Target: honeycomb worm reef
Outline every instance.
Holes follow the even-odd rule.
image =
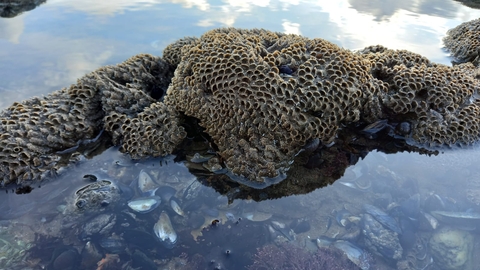
[[[14,104],[0,114],[1,129],[0,146],[0,180],[5,184],[43,179],[79,158],[74,150],[86,141],[93,140],[102,130],[110,135],[114,144],[135,159],[170,154],[183,140],[187,134],[182,124],[186,117],[198,119],[198,123],[212,139],[225,166],[234,180],[259,188],[278,182],[284,178],[296,155],[317,140],[324,146],[335,141],[338,131],[346,126],[358,123],[368,124],[383,120],[395,128],[394,136],[429,147],[473,143],[479,140],[480,103],[475,97],[480,85],[476,77],[476,68],[471,62],[451,67],[433,63],[418,54],[402,50],[390,50],[381,46],[372,46],[356,52],[343,49],[325,40],[272,32],[259,29],[247,30],[231,28],[211,30],[199,38],[186,38],[169,45],[161,58],[143,54],[135,56],[118,65],[103,67],[79,79],[76,84],[41,98],[35,98]]]

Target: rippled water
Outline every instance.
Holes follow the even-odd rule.
[[[432,156],[407,153],[388,154],[372,152],[346,171],[344,176],[332,185],[304,194],[272,198],[258,191],[250,200],[244,195],[235,200],[237,189],[214,191],[209,173],[196,168],[189,173],[184,156],[156,159],[137,164],[131,162],[113,148],[68,170],[63,176],[35,188],[30,193],[19,195],[10,189],[0,196],[0,269],[9,261],[24,255],[24,262],[13,262],[18,269],[41,269],[48,264],[48,269],[65,269],[54,265],[52,260],[65,253],[67,264],[80,261],[73,253],[82,251],[88,242],[109,247],[99,247],[101,255],[84,269],[94,269],[106,254],[119,253],[120,266],[147,269],[214,269],[218,264],[227,269],[243,269],[254,261],[266,263],[270,255],[277,262],[290,253],[301,259],[299,263],[307,263],[300,251],[279,242],[287,242],[315,253],[317,248],[316,238],[343,238],[368,251],[365,240],[352,236],[362,223],[354,219],[365,213],[362,204],[372,204],[391,210],[389,215],[395,215],[395,209],[418,208],[409,198],[418,193],[422,201],[439,199],[447,210],[471,215],[480,212],[480,173],[476,161],[480,159],[478,147],[470,149],[459,149]],[[393,49],[406,49],[423,55],[435,62],[450,64],[448,53],[442,49],[442,38],[447,30],[463,22],[480,17],[480,11],[450,0],[369,1],[365,0],[335,1],[187,1],[123,1],[75,1],[49,0],[34,9],[11,18],[0,18],[0,73],[2,77],[0,84],[0,109],[6,108],[13,102],[48,93],[70,85],[83,75],[103,65],[116,64],[138,53],[161,54],[166,45],[185,36],[199,36],[207,30],[218,27],[263,28],[270,30],[323,38],[348,49],[359,49],[369,45],[380,44]],[[140,170],[148,171],[162,186],[173,187],[187,217],[176,215],[165,201],[152,213],[138,214],[128,209],[124,202],[135,195],[124,193],[120,203],[108,206],[102,213],[116,216],[115,227],[106,233],[95,233],[89,237],[81,237],[85,232],[85,226],[99,213],[69,214],[68,207],[73,205],[74,191],[89,183],[83,176],[91,173],[101,178],[112,179],[134,190]],[[405,260],[415,258],[408,269],[437,269],[430,262],[429,242],[432,232],[424,228],[414,227],[407,230],[414,235],[405,240]],[[165,248],[155,237],[153,228],[163,210],[167,212],[178,235],[178,241],[172,249]],[[398,268],[395,263],[369,250],[372,269]],[[470,224],[460,224],[458,230],[468,232],[475,253],[479,253],[478,229],[473,231]],[[195,180],[204,183],[195,187],[201,194],[191,199],[187,194]],[[253,256],[263,245],[276,243],[280,249],[265,249]],[[470,263],[478,268],[479,263],[472,257]],[[109,262],[115,264],[117,257],[107,257]],[[109,249],[119,244],[121,251]],[[100,269],[118,269],[104,265]],[[422,202],[422,212],[429,212]],[[347,213],[347,220],[342,220],[342,213]]]

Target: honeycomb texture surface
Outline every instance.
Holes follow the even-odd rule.
[[[296,35],[289,35],[262,30],[248,30],[225,28],[209,31],[193,44],[179,50],[177,45],[171,47],[183,55],[171,58],[181,59],[165,98],[165,103],[186,115],[197,118],[218,147],[227,167],[236,175],[261,183],[274,179],[286,171],[295,156],[309,139],[319,138],[324,143],[332,142],[340,125],[358,121],[365,110],[373,114],[379,109],[378,99],[386,90],[384,83],[374,78],[370,73],[370,62],[363,58],[322,39],[309,39]],[[166,48],[164,55],[175,55],[171,48]]]
[[[477,62],[478,65],[478,59],[480,47],[480,42],[479,38],[480,32],[480,19],[476,19],[471,21],[463,23],[447,31],[447,36],[443,40],[445,46],[452,54],[456,61],[461,62]]]
[[[371,60],[372,75],[386,83],[387,93],[382,99],[382,117],[393,121],[409,121],[413,127],[407,137],[420,144],[430,146],[453,145],[469,145],[479,140],[480,136],[480,103],[474,96],[480,88],[480,83],[476,77],[477,72],[475,67],[470,63],[458,65],[453,67],[432,63],[426,58],[414,53],[402,50],[390,50],[380,46],[373,46],[358,52]]]
[[[187,51],[199,41],[199,39],[195,37],[187,37],[180,39],[173,43],[168,45],[164,50],[163,53],[163,59],[169,64],[175,68],[177,67],[181,60],[183,53],[182,55],[182,50]]]
[[[33,98],[19,103],[15,103],[0,113],[0,179],[2,185],[39,180],[57,173],[60,169],[77,160],[78,156],[72,154],[81,144],[92,140],[104,129],[110,133],[117,144],[126,143],[121,147],[127,151],[132,144],[142,144],[141,140],[152,139],[157,137],[140,138],[128,133],[131,129],[122,127],[132,122],[141,122],[144,129],[153,124],[156,128],[157,135],[163,127],[158,124],[170,123],[162,138],[165,145],[161,154],[166,154],[170,140],[178,141],[178,134],[184,135],[178,128],[171,127],[177,122],[167,120],[177,115],[163,108],[154,113],[156,119],[150,124],[145,122],[149,117],[143,116],[157,107],[148,107],[157,100],[151,97],[153,92],[166,91],[172,72],[168,64],[159,58],[149,55],[137,55],[118,65],[103,67],[79,79],[76,84],[50,94],[42,98]],[[172,135],[172,130],[180,133]],[[150,150],[149,154],[157,154]],[[171,139],[164,136],[173,136]]]

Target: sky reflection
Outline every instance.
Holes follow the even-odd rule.
[[[186,36],[198,36],[209,29],[221,27],[260,28],[326,39],[348,49],[359,49],[369,45],[381,44],[393,49],[407,49],[424,55],[436,62],[450,64],[446,53],[442,49],[441,39],[447,30],[465,21],[480,17],[480,11],[468,8],[455,1],[441,0],[373,1],[361,0],[319,1],[253,0],[245,1],[231,0],[221,1],[193,0],[93,1],[51,0],[33,10],[10,19],[0,18],[0,56],[3,60],[0,64],[0,73],[4,79],[0,83],[0,91],[4,96],[0,102],[0,108],[5,108],[14,101],[48,93],[74,83],[77,78],[104,65],[118,63],[137,53],[149,53],[160,55],[164,47],[179,38]]]

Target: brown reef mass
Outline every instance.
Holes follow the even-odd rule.
[[[41,98],[33,98],[13,105],[0,113],[0,179],[3,185],[43,179],[78,159],[78,151],[83,145],[95,142],[99,135],[106,136],[134,159],[165,155],[173,152],[187,136],[185,127],[191,118],[208,134],[231,178],[239,182],[256,187],[264,187],[283,180],[296,156],[319,140],[322,147],[336,141],[339,131],[348,127],[366,125],[380,121],[392,127],[392,137],[428,147],[435,146],[467,145],[475,143],[480,137],[480,104],[476,97],[479,86],[476,67],[470,63],[450,67],[433,63],[418,54],[402,50],[390,50],[381,46],[371,46],[357,52],[346,50],[325,40],[272,32],[260,29],[249,30],[230,28],[210,30],[199,38],[185,38],[170,45],[165,49],[163,58],[143,54],[135,56],[118,65],[103,67],[79,79],[76,84]],[[450,31],[450,38],[462,43],[462,35],[452,36]],[[453,54],[459,58],[459,53],[452,47]]]

